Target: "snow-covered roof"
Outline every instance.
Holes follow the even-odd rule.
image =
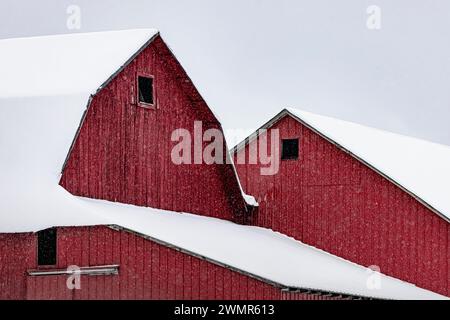
[[[368,297],[400,299],[439,299],[444,297],[391,277],[380,274],[379,289],[369,288],[367,284],[372,272],[366,268],[302,243],[279,233],[263,228],[239,225],[228,221],[189,214],[183,214],[166,211],[112,203],[104,201],[79,198],[80,204],[95,213],[104,216],[105,220],[131,230],[151,237],[207,258],[290,288],[301,288]]]
[[[65,206],[77,211],[76,214],[67,213],[66,209],[55,215],[50,213],[43,216],[31,215],[16,228],[22,231],[35,231],[52,226],[67,225],[102,225],[119,226],[133,232],[147,236],[159,242],[177,247],[188,253],[203,257],[216,263],[237,269],[246,274],[278,285],[283,288],[304,289],[348,295],[388,299],[445,299],[445,297],[382,274],[375,274],[370,270],[270,230],[257,227],[240,225],[224,220],[161,210],[75,197],[61,190],[59,201],[66,201]],[[0,232],[5,230],[3,222],[0,226]],[[371,282],[371,277],[375,277],[377,282]]]
[[[362,161],[409,193],[444,219],[450,222],[450,200],[448,182],[450,178],[450,147],[448,146],[385,131],[362,125],[291,108],[283,110],[261,128],[268,128],[284,116],[289,115],[306,125],[340,148]],[[233,149],[233,153],[241,149],[249,140],[244,140]]]
[[[0,40],[0,97],[18,97],[83,93],[95,93],[98,88],[148,42],[159,32],[154,29],[136,29],[132,30],[68,34]]]
[[[88,36],[89,41],[80,39],[81,35],[55,36],[55,41],[42,36],[43,43],[50,43],[56,47],[48,52],[65,52],[65,47],[80,51],[81,57],[74,53],[72,61],[54,55],[55,60],[74,64],[71,68],[60,62],[56,63],[47,74],[47,69],[35,64],[44,63],[51,64],[52,60],[45,57],[29,62],[35,50],[39,57],[46,49],[38,45],[26,47],[25,40],[0,40],[0,61],[2,73],[0,77],[0,185],[0,233],[32,232],[55,226],[118,225],[168,243],[288,287],[310,288],[354,295],[388,298],[421,299],[442,297],[397,280],[382,275],[381,290],[369,290],[365,285],[367,277],[366,269],[270,231],[254,227],[246,227],[215,219],[151,209],[83,199],[74,196],[59,186],[60,171],[91,94],[137,51],[156,32],[138,30],[134,36],[132,31],[123,32],[103,33],[113,44],[99,40],[98,50],[107,56],[97,55],[90,50],[99,60],[95,62],[103,65],[102,59],[110,60],[90,79],[90,73],[85,75],[86,83],[79,79],[84,74],[77,69],[77,65],[87,71],[83,63],[91,58],[80,49],[82,45],[98,43]],[[30,49],[27,56],[20,52],[15,56],[4,42],[19,50]],[[32,77],[20,83],[14,72]],[[128,48],[128,53],[118,54],[122,47],[121,40]],[[21,57],[30,72],[26,72],[26,68],[16,61],[16,57]],[[4,60],[9,60],[21,70],[9,67]],[[65,37],[72,37],[78,45],[69,44]],[[73,79],[67,72],[63,72],[64,67],[74,72]],[[42,84],[37,76],[42,72]],[[85,62],[91,66],[95,63]]]

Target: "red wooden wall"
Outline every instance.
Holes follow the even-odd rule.
[[[7,263],[2,263],[2,268],[7,268],[0,275],[0,299],[188,299],[234,299],[301,299],[314,300],[333,299],[328,297],[308,294],[283,292],[278,288],[220,266],[170,248],[125,231],[117,231],[104,226],[87,227],[58,228],[57,253],[57,268],[65,269],[70,265],[76,265],[80,267],[119,264],[119,275],[99,276],[81,276],[81,290],[69,290],[66,286],[67,276],[28,276],[25,270],[36,269],[36,234],[0,235],[0,257],[8,257]],[[13,245],[17,250],[12,251],[8,244]]]
[[[35,238],[33,234],[0,234],[0,300],[13,300],[22,299],[25,297],[26,289],[25,272],[29,266],[34,264],[36,260],[34,253]]]
[[[378,265],[384,273],[445,295],[450,295],[450,224],[446,222],[395,185],[341,150],[288,115],[271,127],[279,129],[280,139],[291,138],[299,138],[300,159],[280,161],[280,169],[278,174],[271,176],[260,176],[260,165],[242,164],[236,166],[245,192],[256,197],[260,205],[258,212],[251,223],[284,233],[304,242],[365,266]],[[248,157],[248,144],[245,150]]]
[[[76,195],[169,210],[189,212],[231,220],[245,213],[245,205],[238,186],[238,182],[231,165],[182,164],[174,165],[171,159],[171,149],[178,142],[171,142],[171,134],[175,129],[184,128],[193,133],[194,121],[202,121],[204,130],[211,128],[217,128],[221,130],[221,126],[195,88],[182,68],[159,36],[144,50],[102,90],[94,97],[64,170],[60,184],[70,192]],[[138,74],[145,74],[154,76],[156,108],[146,108],[138,106],[136,102],[136,83]]]

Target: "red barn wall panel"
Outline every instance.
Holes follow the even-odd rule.
[[[66,285],[67,275],[39,276],[28,276],[25,271],[37,268],[35,259],[34,248],[36,244],[36,234],[12,235],[8,240],[25,249],[21,251],[23,263],[6,272],[7,278],[2,278],[2,294],[9,294],[0,298],[29,299],[64,299],[68,300],[91,299],[181,299],[193,300],[200,299],[225,299],[242,300],[253,299],[314,300],[337,299],[331,297],[293,292],[284,292],[279,288],[196,257],[189,255],[126,231],[117,231],[104,226],[82,227],[58,228],[57,259],[56,268],[64,269],[69,265],[76,265],[80,267],[119,264],[119,275],[81,276],[81,290],[69,290]],[[100,239],[110,239],[114,241],[104,243]],[[10,235],[0,235],[2,241]],[[118,252],[118,254],[105,254],[109,252]]]
[[[279,129],[280,139],[300,138],[299,160],[280,161],[280,171],[274,176],[262,176],[260,172],[261,164],[248,164],[249,145],[240,151],[246,154],[246,163],[236,165],[245,192],[256,197],[260,205],[257,213],[252,219],[252,224],[284,233],[306,243],[365,266],[378,265],[384,273],[445,295],[450,295],[449,269],[450,249],[450,224],[424,206],[411,196],[383,177],[291,117],[287,116],[276,123],[271,129]],[[259,143],[255,139],[251,144]]]
[[[10,300],[24,299],[26,292],[26,271],[29,265],[33,263],[35,259],[35,245],[33,233],[22,233],[20,234],[0,234],[0,300]]]
[[[70,192],[76,195],[125,203],[177,211],[190,212],[229,220],[233,220],[245,212],[245,204],[241,195],[237,179],[231,165],[182,164],[178,166],[171,161],[171,150],[178,142],[171,142],[171,134],[176,129],[182,128],[190,131],[193,139],[194,121],[202,121],[203,129],[214,128],[221,129],[220,124],[197,92],[182,68],[161,39],[159,36],[145,49],[104,88],[94,96],[65,167],[60,184]],[[136,101],[137,74],[153,75],[155,91],[155,108],[145,108],[138,105]],[[192,161],[194,149],[192,145]]]

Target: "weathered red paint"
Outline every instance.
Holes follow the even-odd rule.
[[[269,228],[289,235],[303,242],[325,250],[336,255],[365,266],[376,265],[380,267],[382,272],[444,295],[450,296],[450,224],[441,218],[398,187],[290,116],[285,116],[270,128],[279,129],[280,139],[300,138],[300,155],[298,160],[280,161],[280,169],[277,175],[269,176],[260,175],[260,164],[240,164],[236,166],[245,192],[256,197],[260,206],[251,223],[255,225]],[[239,152],[245,152],[248,158],[248,145]],[[258,143],[257,139],[249,143]],[[270,129],[268,137],[270,146]]]
[[[0,300],[12,300],[23,299],[26,291],[25,272],[29,266],[33,264],[36,260],[34,254],[34,250],[30,251],[33,247],[35,243],[35,236],[29,233],[24,233],[22,234],[0,234]]]
[[[204,130],[211,128],[223,129],[184,71],[159,36],[93,98],[71,152],[65,167],[60,184],[74,195],[170,210],[188,212],[230,220],[238,220],[246,213],[246,207],[239,188],[238,181],[231,165],[209,165],[205,164],[177,165],[172,162],[171,151],[176,142],[171,142],[171,135],[174,130],[180,128],[189,130],[193,136],[194,121],[202,121]],[[136,85],[138,74],[153,75],[155,106],[150,108],[140,107],[137,102]]]
[[[26,271],[38,268],[36,264],[36,234],[12,234],[0,237],[0,256],[9,258],[8,263],[2,263],[3,268],[13,266],[11,270],[6,270],[0,274],[0,299],[185,299],[189,300],[206,299],[251,299],[315,300],[338,299],[321,295],[283,292],[281,289],[248,276],[157,243],[130,232],[114,230],[106,226],[96,226],[92,227],[80,227],[58,228],[57,253],[57,268],[64,269],[73,264],[80,267],[118,264],[119,268],[119,275],[81,276],[81,290],[69,290],[66,285],[67,275],[51,276],[29,276]],[[11,250],[10,244],[18,250]]]

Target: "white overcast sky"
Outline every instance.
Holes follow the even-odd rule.
[[[157,28],[183,65],[206,100],[222,121],[224,128],[256,128],[286,106],[294,107],[450,145],[450,0],[425,1],[421,0],[380,0],[376,1],[356,0],[191,0],[187,1],[175,0],[138,1],[100,0],[73,1],[57,0],[0,0],[0,38],[149,27]],[[66,28],[67,8],[71,3],[81,7],[81,30],[70,30]],[[366,10],[372,4],[381,8],[381,30],[369,30],[365,24],[368,17]]]

